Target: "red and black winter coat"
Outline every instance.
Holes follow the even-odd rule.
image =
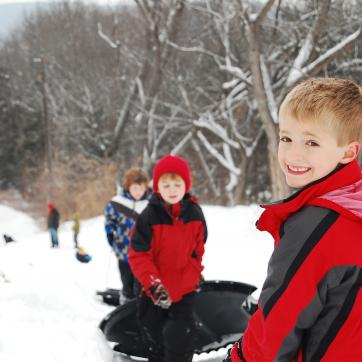
[[[47,221],[48,229],[52,229],[50,228],[57,230],[59,226],[60,216],[59,211],[54,207],[49,210]]]
[[[258,229],[270,232],[275,240],[275,248],[268,266],[268,274],[260,296],[258,310],[250,320],[242,341],[242,350],[246,361],[251,362],[289,361],[328,362],[360,361],[362,357],[362,183],[361,170],[357,162],[353,161],[342,168],[306,187],[281,203],[266,206],[257,224]],[[240,361],[234,352],[232,361]]]
[[[169,209],[157,194],[153,194],[147,207],[137,219],[131,240],[131,246],[129,254],[129,261],[132,271],[147,293],[154,279],[160,279],[169,292],[172,301],[177,302],[186,294],[195,291],[203,269],[202,260],[207,234],[207,230],[203,212],[195,199],[187,193],[181,202]]]

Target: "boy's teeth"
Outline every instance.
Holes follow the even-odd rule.
[[[291,171],[303,172],[308,170],[310,168],[304,167],[299,167],[288,165],[289,169],[293,170]]]

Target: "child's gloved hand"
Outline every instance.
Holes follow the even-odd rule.
[[[172,302],[169,296],[169,294],[167,290],[163,285],[159,279],[155,279],[152,285],[149,289],[151,296],[151,298],[154,304],[164,309],[168,309],[171,306]]]
[[[252,295],[248,295],[242,304],[242,308],[247,311],[250,315],[254,314],[258,308],[258,302]]]
[[[201,274],[200,273],[200,278],[197,285],[196,286],[196,291],[200,291],[201,287],[201,284],[205,282],[205,279],[203,275]]]
[[[225,362],[246,362],[242,353],[242,341],[240,340],[234,344],[232,348],[229,349],[226,358],[222,361]]]

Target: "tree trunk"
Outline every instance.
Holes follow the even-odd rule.
[[[272,194],[274,199],[280,199],[286,196],[289,190],[285,182],[285,178],[279,166],[277,158],[278,140],[277,128],[272,118],[269,108],[263,80],[262,76],[260,60],[259,42],[258,35],[260,29],[258,25],[250,22],[247,31],[249,47],[249,61],[251,69],[253,82],[252,83],[253,91],[261,119],[266,133],[268,145],[268,160]]]
[[[246,153],[243,147],[241,147],[241,163],[239,164],[239,168],[241,172],[241,174],[239,177],[238,183],[237,187],[235,191],[235,196],[236,204],[245,204],[246,202],[245,192],[246,188],[246,178],[249,161],[249,159],[246,155]]]

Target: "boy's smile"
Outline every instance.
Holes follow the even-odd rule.
[[[354,157],[349,157],[351,144],[347,145],[339,146],[337,136],[333,130],[329,129],[325,123],[321,120],[317,121],[306,120],[302,122],[297,121],[294,117],[289,114],[285,114],[280,117],[280,139],[278,153],[278,159],[281,167],[286,177],[286,181],[289,186],[295,188],[300,188],[305,186],[312,182],[322,178],[334,170],[338,164],[342,164],[350,162]]]
[[[297,175],[301,175],[309,171],[312,168],[304,167],[300,167],[291,165],[287,165],[288,171],[289,173]]]

